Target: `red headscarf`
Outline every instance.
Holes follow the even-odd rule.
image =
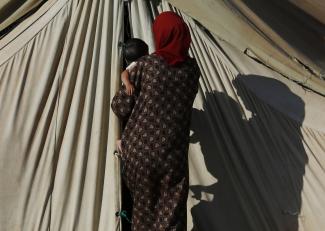
[[[162,57],[166,60],[169,65],[176,65],[184,61],[188,58],[188,52],[191,42],[191,38],[189,30],[182,18],[175,13],[170,11],[168,12],[164,12],[157,16],[153,24],[153,31],[155,43],[156,50],[154,53]]]

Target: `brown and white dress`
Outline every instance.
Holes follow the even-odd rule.
[[[131,111],[124,131],[122,135],[122,160],[124,165],[123,178],[133,197],[132,231],[165,231],[169,230],[186,231],[186,204],[188,192],[188,151],[191,114],[193,102],[197,92],[200,73],[197,63],[194,59],[190,59],[176,67],[169,66],[160,56],[153,54],[139,58],[136,66],[130,71],[130,79],[134,81],[136,90],[134,104],[126,97],[129,102],[116,96],[112,103],[112,108],[119,117],[125,118],[125,111]]]

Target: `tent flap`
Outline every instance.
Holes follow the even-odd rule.
[[[120,1],[85,1],[59,0],[47,11],[42,15],[32,15],[25,24],[16,29],[5,39],[0,41],[0,127],[1,131],[0,140],[1,185],[0,196],[1,211],[0,216],[0,230],[113,230],[119,227],[119,222],[114,213],[119,210],[119,189],[118,166],[113,155],[114,146],[118,128],[117,120],[110,110],[110,100],[119,85],[118,78],[120,71],[120,52],[118,48],[118,42],[123,39],[123,8]]]

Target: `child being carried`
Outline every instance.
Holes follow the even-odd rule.
[[[136,66],[137,62],[137,60],[143,56],[148,55],[148,46],[143,40],[136,38],[132,38],[128,40],[127,40],[123,46],[123,53],[125,60],[128,65],[126,69],[121,73],[121,78],[122,82],[125,87],[125,91],[128,95],[132,95],[133,94],[135,89],[133,84],[130,80],[129,75],[130,71]],[[116,141],[117,151],[121,153],[122,151],[121,144],[121,140],[119,139]]]

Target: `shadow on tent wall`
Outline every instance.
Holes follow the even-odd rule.
[[[199,143],[206,167],[210,174],[217,179],[217,183],[208,186],[202,185],[194,185],[190,186],[191,193],[198,202],[191,210],[193,218],[193,231],[211,230],[216,231],[232,231],[236,230],[247,231],[298,231],[298,218],[301,207],[301,193],[303,186],[303,176],[305,172],[305,166],[308,161],[302,142],[300,127],[304,116],[304,102],[279,81],[261,76],[238,76],[233,83],[237,91],[238,96],[242,99],[245,108],[253,113],[250,118],[243,116],[243,107],[225,93],[215,91],[207,92],[203,106],[203,110],[193,109],[191,143]],[[281,93],[282,97],[288,97],[291,104],[295,105],[294,109],[300,116],[301,121],[295,121],[262,101],[247,88],[246,81],[262,88],[266,86],[277,89],[273,94]],[[211,194],[213,199],[209,202],[202,199],[203,194]]]

